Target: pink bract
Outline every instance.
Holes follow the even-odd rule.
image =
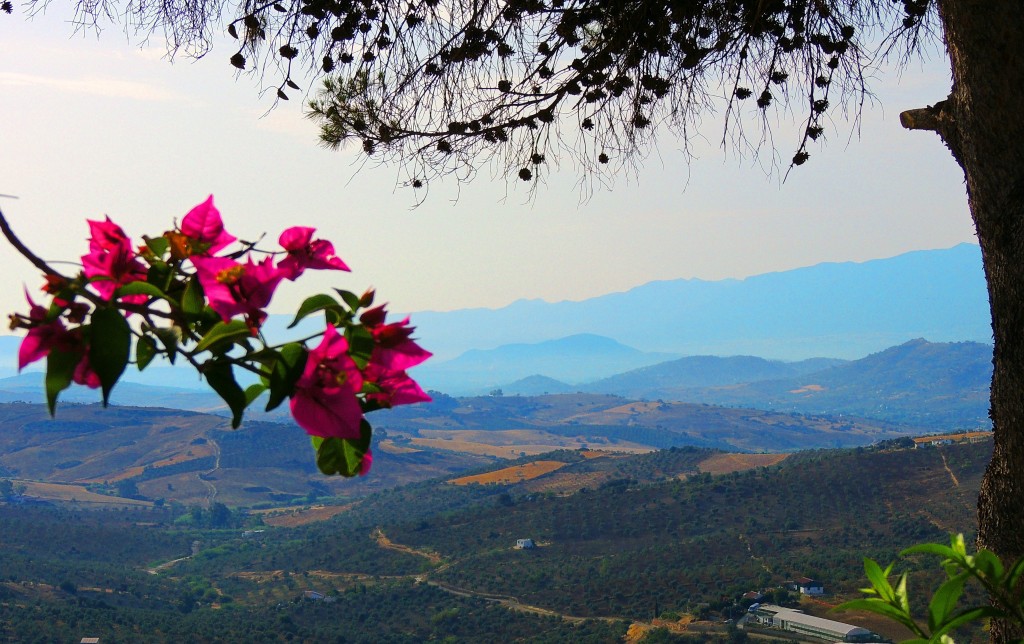
[[[284,231],[279,238],[279,243],[287,252],[287,256],[278,264],[278,268],[284,272],[287,279],[294,280],[307,269],[322,270],[335,270],[350,271],[349,267],[339,258],[335,255],[335,251],[332,243],[325,240],[313,240],[312,236],[316,229],[309,227],[293,227]]]
[[[371,468],[373,459],[372,452],[368,450],[363,456],[358,474],[360,476],[364,476],[368,474]]]
[[[88,356],[87,352],[83,354],[74,371],[72,379],[77,384],[84,385],[94,389],[100,387],[101,383],[98,375],[93,371]]]
[[[372,382],[380,388],[381,392],[366,395],[368,399],[375,400],[384,407],[388,407],[425,402],[429,402],[433,399],[404,371],[391,371],[371,362],[365,370],[365,375],[368,381]]]
[[[262,311],[271,301],[274,291],[283,278],[283,274],[275,268],[270,257],[258,264],[249,259],[246,264],[240,264],[229,258],[205,257],[194,256],[190,258],[197,271],[198,277],[211,307],[226,321],[239,314],[244,314],[257,325],[266,318],[266,313]]]
[[[95,388],[100,386],[99,377],[91,368],[79,328],[70,330],[66,328],[60,318],[45,322],[47,312],[45,307],[35,304],[26,292],[30,307],[29,319],[37,325],[31,327],[19,347],[18,359],[19,371],[29,364],[48,356],[53,349],[71,353],[81,353],[81,358],[73,373],[73,382]]]
[[[31,328],[19,346],[18,361],[19,371],[28,365],[47,356],[52,348],[65,342],[69,333],[61,321],[57,319]]]
[[[130,243],[128,238],[121,227],[110,220],[108,215],[104,221],[87,220],[90,230],[90,250],[109,250],[121,245],[126,242]]]
[[[366,310],[360,317],[360,321],[370,329],[376,343],[371,359],[372,363],[377,364],[388,370],[396,372],[411,368],[427,360],[433,354],[418,345],[410,336],[416,328],[409,326],[409,317],[400,322],[385,324],[386,314],[385,305]]]
[[[110,299],[118,286],[147,279],[147,270],[137,258],[131,242],[120,227],[112,222],[108,217],[104,222],[87,220],[90,227],[90,253],[81,257],[85,275],[93,280],[90,285],[105,299]],[[145,296],[133,296],[125,300],[130,302],[145,301]]]
[[[327,326],[320,344],[309,352],[303,373],[297,381],[290,403],[291,412],[298,425],[311,435],[327,438],[332,437],[353,439],[359,438],[362,409],[355,394],[362,388],[362,377],[357,367],[347,353],[349,343],[331,326]]]
[[[181,232],[193,240],[206,246],[205,250],[196,254],[211,255],[235,241],[236,238],[225,231],[219,211],[213,204],[213,195],[210,195],[204,202],[194,207],[183,219],[181,225]]]

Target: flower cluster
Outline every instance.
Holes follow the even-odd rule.
[[[313,313],[323,313],[325,329],[301,341],[271,345],[261,332],[273,294],[283,281],[295,281],[307,270],[350,271],[329,241],[315,238],[315,228],[293,226],[279,235],[280,248],[268,252],[244,241],[232,253],[224,250],[239,240],[226,231],[212,196],[191,210],[175,228],[135,246],[119,225],[108,219],[89,222],[89,253],[81,257],[82,271],[74,277],[65,277],[37,258],[30,258],[47,273],[43,291],[51,298],[49,306],[37,305],[27,293],[30,313],[11,315],[11,326],[28,330],[19,350],[19,367],[47,358],[46,393],[52,414],[59,394],[73,382],[102,390],[104,404],[129,363],[143,371],[157,355],[173,363],[179,356],[195,367],[230,407],[236,428],[246,407],[266,393],[268,412],[288,399],[295,422],[311,435],[319,467],[325,474],[362,475],[369,470],[371,428],[364,414],[377,409],[431,400],[406,372],[431,356],[414,341],[408,319],[388,323],[385,306],[374,306],[372,290],[360,296],[344,290],[308,297],[301,305],[292,326]],[[259,375],[259,382],[243,390],[234,376],[237,368]],[[320,341],[310,349],[306,342]]]

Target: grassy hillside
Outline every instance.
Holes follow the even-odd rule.
[[[247,422],[238,430],[232,431],[226,418],[178,410],[62,404],[55,419],[50,419],[44,405],[0,404],[0,478],[12,479],[29,496],[59,501],[72,499],[82,504],[106,504],[117,499],[124,504],[167,502],[207,505],[215,500],[229,505],[280,504],[322,496],[353,497],[394,486],[456,472],[491,462],[492,458],[423,448],[412,451],[378,449],[374,476],[347,481],[325,477],[317,471],[307,435],[296,426],[272,423]]]

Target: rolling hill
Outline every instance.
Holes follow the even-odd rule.
[[[613,388],[625,388],[624,394],[642,398],[658,398],[809,414],[846,414],[933,429],[968,428],[988,428],[989,387],[992,375],[992,346],[974,342],[936,343],[916,339],[860,359],[801,374],[755,381],[702,385],[693,384],[696,379],[683,376],[674,380],[675,368],[686,361],[679,361],[632,372],[581,389],[601,392]]]

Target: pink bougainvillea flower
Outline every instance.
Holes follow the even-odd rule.
[[[336,255],[332,242],[319,239],[313,240],[312,236],[316,229],[308,227],[293,227],[284,231],[279,238],[279,243],[287,252],[287,256],[278,264],[278,268],[284,272],[287,279],[294,280],[307,269],[324,270],[335,270],[350,271],[349,267]]]
[[[309,352],[303,373],[296,382],[295,389],[290,401],[291,412],[297,424],[309,434],[326,438],[332,437],[353,439],[359,438],[362,410],[356,395],[362,387],[362,376],[356,365],[348,355],[348,341],[337,333],[333,326],[327,325],[320,344]]]
[[[81,358],[73,372],[73,381],[93,388],[100,387],[99,376],[91,369],[80,329],[67,329],[59,317],[51,321],[46,321],[47,311],[45,307],[35,304],[26,291],[26,296],[30,305],[29,321],[32,325],[19,347],[18,361],[19,371],[29,364],[48,356],[52,349],[73,353],[81,353]]]
[[[52,348],[66,343],[69,332],[59,318],[46,322],[47,309],[40,305],[36,305],[26,291],[26,297],[30,305],[29,322],[32,325],[19,347],[18,364],[19,371],[29,364],[47,356]]]
[[[198,277],[211,307],[226,321],[239,314],[244,314],[254,326],[258,326],[268,315],[262,310],[268,305],[277,286],[283,278],[283,274],[273,266],[273,260],[269,257],[258,264],[249,259],[246,264],[241,264],[229,258],[207,257],[194,257],[190,258],[197,271]]]
[[[183,219],[180,228],[182,233],[192,241],[190,248],[191,252],[200,255],[211,255],[235,241],[236,238],[225,231],[219,211],[213,204],[213,197],[211,194],[204,202],[194,207]]]
[[[427,360],[433,354],[418,345],[411,337],[415,328],[410,326],[408,317],[398,323],[385,323],[386,317],[385,304],[364,311],[359,320],[372,332],[376,344],[370,361],[391,371],[398,372],[411,368]]]
[[[363,456],[358,474],[360,476],[364,476],[368,474],[371,468],[373,458],[372,453],[369,449]]]
[[[110,250],[120,246],[129,241],[127,236],[121,227],[110,220],[108,215],[104,221],[87,220],[90,230],[90,250]]]
[[[384,407],[388,407],[425,402],[429,402],[433,399],[404,371],[391,371],[371,362],[366,368],[364,374],[367,380],[377,386],[381,392],[367,394],[367,399],[374,400]]]
[[[94,389],[100,387],[101,383],[99,377],[91,367],[87,352],[83,352],[82,358],[77,364],[72,377],[73,381],[77,384],[84,385]]]
[[[109,216],[104,222],[88,220],[91,234],[90,241],[90,253],[81,257],[85,275],[93,280],[90,285],[105,299],[109,300],[119,286],[137,281],[146,281],[147,271],[145,267],[138,259],[130,240],[119,226],[110,221]],[[147,300],[145,296],[130,296],[124,300],[136,303]]]

